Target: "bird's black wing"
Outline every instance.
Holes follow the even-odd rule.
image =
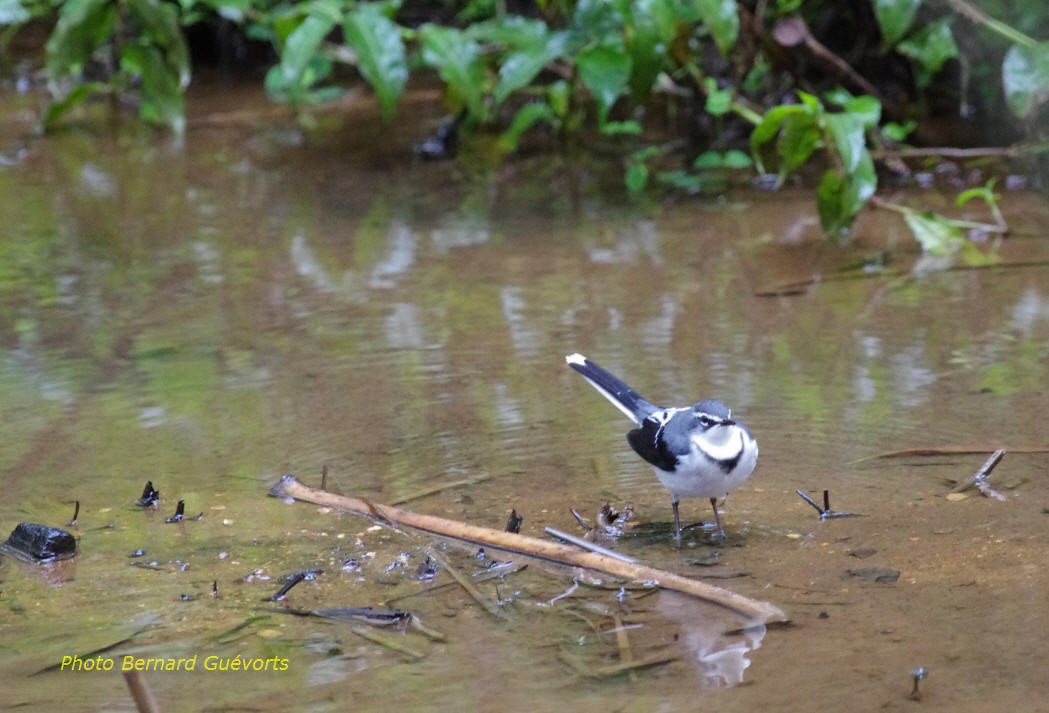
[[[665,471],[674,471],[678,463],[678,455],[673,452],[664,436],[664,425],[652,417],[643,421],[639,428],[629,431],[627,435],[628,442],[635,452],[649,463]]]

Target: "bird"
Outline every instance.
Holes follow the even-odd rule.
[[[716,502],[746,481],[756,467],[759,451],[757,442],[746,426],[732,419],[731,411],[723,402],[704,399],[691,406],[664,408],[652,404],[617,377],[583,355],[576,353],[565,356],[568,365],[583,376],[593,387],[635,423],[637,427],[627,433],[627,441],[634,451],[652,466],[661,484],[670,492],[674,519],[674,539],[680,541],[682,531],[679,512],[679,502],[681,497],[708,498],[714,511],[718,539],[726,539]]]

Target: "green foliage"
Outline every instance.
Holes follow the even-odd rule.
[[[625,187],[636,193],[655,185],[690,191],[723,190],[738,173],[773,168],[778,186],[789,176],[819,161],[817,207],[824,230],[833,237],[847,237],[856,215],[876,193],[877,181],[870,146],[883,140],[905,141],[919,115],[898,117],[909,107],[894,107],[896,121],[882,124],[882,107],[876,99],[828,89],[824,77],[809,78],[814,93],[795,91],[789,102],[769,102],[772,86],[780,97],[779,58],[764,53],[775,38],[756,34],[783,19],[848,16],[850,5],[822,0],[782,0],[758,5],[764,12],[757,23],[742,23],[739,0],[547,0],[539,3],[541,19],[509,15],[501,0],[473,0],[455,5],[460,25],[449,26],[433,21],[408,27],[397,20],[402,0],[181,0],[0,0],[0,25],[11,27],[51,13],[57,18],[47,45],[46,67],[55,98],[43,120],[51,128],[96,96],[136,97],[141,119],[181,129],[190,68],[182,26],[221,17],[240,25],[248,36],[270,42],[279,57],[264,79],[270,96],[302,108],[340,96],[346,85],[344,66],[350,66],[374,91],[385,121],[393,121],[411,72],[435,74],[442,82],[448,107],[470,127],[501,131],[497,148],[514,152],[527,132],[541,126],[563,135],[594,128],[625,152]],[[1024,31],[1040,30],[1049,16],[1043,0],[985,0],[979,9],[968,0],[869,0],[882,37],[878,52],[909,62],[915,93],[934,86],[948,62],[961,58],[959,45],[974,56],[973,39],[959,43],[955,28],[965,28],[1004,57],[997,75],[1009,110],[1035,130],[1049,100],[1049,42],[1032,39]],[[749,160],[722,135],[699,149],[698,159],[678,170],[656,170],[652,164],[665,161],[671,151],[642,143],[649,100],[664,89],[672,112],[681,104],[690,115],[706,112],[714,129],[751,123]],[[957,240],[937,219],[917,211],[904,217],[921,244],[930,253]],[[1016,26],[990,16],[1000,13]]]
[[[1034,44],[1014,45],[1007,51],[1002,67],[1002,80],[1007,102],[1011,111],[1020,118],[1028,118],[1049,101],[1049,41]]]
[[[168,125],[177,131],[182,129],[184,111],[182,94],[189,82],[190,68],[188,52],[178,19],[178,7],[158,0],[70,0],[59,7],[58,21],[46,47],[46,67],[53,91],[58,97],[45,115],[45,125],[49,127],[94,95],[121,92],[137,85],[140,117],[146,121]],[[109,71],[106,82],[85,82],[83,78],[87,69],[99,66]],[[134,33],[124,31],[122,27],[134,27]]]

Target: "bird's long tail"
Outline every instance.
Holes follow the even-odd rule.
[[[632,420],[639,424],[650,415],[660,409],[643,398],[625,383],[612,374],[581,354],[576,353],[566,356],[566,361],[568,365],[583,376],[589,383]]]

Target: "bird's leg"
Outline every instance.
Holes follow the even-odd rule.
[[[725,532],[721,523],[718,511],[716,498],[712,497],[710,500],[715,516],[715,522],[717,529],[717,538],[723,540],[726,538]]]
[[[682,528],[681,527],[679,513],[679,497],[676,495],[672,495],[672,504],[674,520],[674,539],[680,541]]]

